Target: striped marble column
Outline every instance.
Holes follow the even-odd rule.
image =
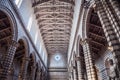
[[[33,78],[30,80],[34,80],[35,79],[35,75],[36,67],[34,64],[32,67],[31,77]]]
[[[78,76],[78,80],[85,80],[84,77],[84,73],[82,71],[82,65],[81,60],[82,60],[80,56],[79,56],[77,57],[76,58],[77,66]]]
[[[8,50],[3,60],[2,67],[1,65],[0,72],[0,80],[7,80],[7,78],[9,71],[11,67],[11,63],[12,64],[15,53],[16,49],[18,45],[16,41],[12,40],[12,41],[9,47],[8,46]]]
[[[71,80],[75,80],[74,79],[73,69],[71,72]]]
[[[38,69],[37,73],[37,77],[36,80],[40,80],[41,78],[40,77],[41,73]],[[44,74],[42,79],[44,80]]]
[[[18,80],[26,80],[26,77],[28,64],[30,60],[30,58],[28,57],[24,57],[23,56],[22,63],[19,75]]]
[[[99,0],[95,0],[96,8],[96,10],[100,19],[102,26],[103,29],[108,42],[108,44],[111,48],[112,46],[112,50],[114,57],[115,61],[117,65],[119,73],[120,73],[120,44],[119,39],[115,31],[114,30],[116,29],[112,27],[112,24],[111,24],[107,14],[102,4]]]
[[[117,14],[117,16],[119,19],[120,21],[120,2],[117,1],[119,0],[109,0],[114,9],[116,14]]]
[[[44,78],[43,74],[44,74],[42,70],[41,75],[41,76],[40,80],[43,80],[43,76]]]
[[[90,50],[90,48],[89,39],[85,39],[81,41],[81,44],[83,47],[84,56],[86,67],[87,76],[88,80],[97,80],[96,75],[94,75],[98,73],[95,73],[95,70],[93,60],[91,54],[92,54]]]
[[[73,61],[73,70],[74,80],[78,80],[77,75],[77,66],[75,65],[75,61]]]
[[[110,26],[114,28],[114,33],[115,31],[117,38],[118,36],[118,38],[120,42],[120,21],[119,23],[120,19],[119,21],[115,11],[114,10],[109,0],[102,0],[102,2],[101,2],[103,6],[106,13],[107,13],[108,19],[109,19],[111,24],[113,24]]]
[[[42,72],[40,68],[40,80],[41,78]]]
[[[73,77],[73,69],[70,65],[69,68],[69,77],[70,75],[69,80],[74,80]]]

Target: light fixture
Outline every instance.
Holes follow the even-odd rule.
[[[58,61],[61,59],[60,55],[55,55],[55,60]]]
[[[108,46],[108,50],[113,51],[113,47],[112,46]]]

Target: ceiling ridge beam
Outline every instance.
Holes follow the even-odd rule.
[[[105,36],[101,36],[92,32],[89,32],[90,34],[103,39],[106,39]]]

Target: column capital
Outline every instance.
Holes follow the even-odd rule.
[[[98,13],[97,12],[98,8],[97,10],[97,4],[94,3],[93,6],[94,12]]]
[[[17,46],[19,45],[17,41],[13,40],[8,44],[11,45],[15,47],[19,47]]]
[[[72,69],[76,69],[75,62],[76,61],[72,61],[72,67],[71,65]]]
[[[108,50],[113,51],[113,49],[114,51],[113,46],[108,46],[107,48]]]
[[[37,67],[34,65],[30,67],[34,68],[32,69],[35,69]]]
[[[77,61],[80,61],[80,59],[81,61],[80,56],[79,56],[75,57],[76,62]]]
[[[94,10],[97,12],[102,5],[100,0],[94,0],[95,2],[95,4],[93,6]]]
[[[90,0],[89,1],[85,1],[83,4],[83,7],[86,9],[88,9],[90,5]]]
[[[73,66],[70,66],[69,69],[70,72],[72,72],[73,68]]]
[[[86,39],[81,39],[80,42],[81,45],[85,45],[85,44],[90,42],[91,40],[91,38],[84,38]]]
[[[30,61],[30,58],[28,57],[24,57],[21,59],[28,61]]]

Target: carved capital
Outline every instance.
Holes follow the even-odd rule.
[[[90,5],[90,0],[89,1],[85,1],[83,4],[83,6],[84,8],[88,9]]]
[[[108,50],[113,51],[113,46],[108,46]]]
[[[91,40],[91,38],[84,38],[86,39],[81,39],[80,42],[81,45],[85,45],[85,44],[90,42]]]
[[[71,65],[69,68],[70,73],[71,71],[72,73],[73,68]]]
[[[28,61],[30,61],[30,58],[28,57],[23,57],[23,60]]]
[[[76,61],[80,61],[80,56],[76,57],[75,58]]]
[[[11,45],[17,48],[18,46],[18,42],[14,40],[13,40],[8,44]]]
[[[75,67],[73,64],[72,69],[76,69],[76,65]]]
[[[37,67],[35,66],[30,66],[34,69]]]
[[[102,5],[100,0],[94,0],[95,4],[93,6],[94,10],[97,12],[101,6],[104,6]]]

